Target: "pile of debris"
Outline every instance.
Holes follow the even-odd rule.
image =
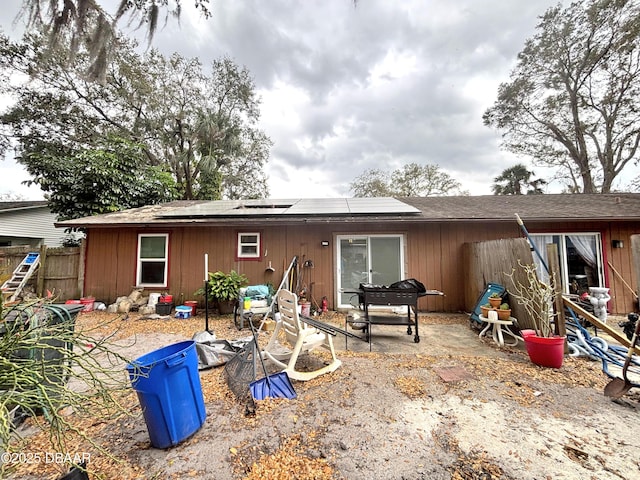
[[[144,288],[134,288],[128,296],[122,296],[117,298],[115,302],[107,307],[107,311],[110,313],[128,313],[132,311],[136,311],[146,315],[155,313],[155,305],[149,305],[149,296],[143,296]]]

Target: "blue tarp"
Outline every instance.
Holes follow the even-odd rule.
[[[250,297],[253,300],[258,300],[267,299],[269,296],[269,287],[266,285],[256,285],[252,286],[248,286],[246,289],[245,294],[246,297]]]

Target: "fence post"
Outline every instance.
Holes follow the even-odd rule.
[[[80,293],[80,297],[84,297],[85,294],[84,289],[85,272],[86,250],[86,239],[82,239],[79,249],[78,271],[77,282],[77,288]]]
[[[44,286],[46,270],[46,266],[47,248],[46,244],[41,244],[39,253],[40,257],[40,265],[38,269],[36,285],[36,295],[40,298],[44,298]]]
[[[546,244],[546,252],[549,270],[550,285],[554,293],[554,305],[553,307],[556,314],[555,333],[560,336],[566,336],[566,321],[564,311],[564,303],[562,297],[562,288],[560,280],[560,270],[558,262],[558,249],[556,244],[552,243],[550,244]],[[565,353],[569,352],[568,344],[565,340]]]
[[[632,234],[630,238],[631,244],[631,249],[632,263],[634,271],[636,281],[636,285],[640,285],[640,235],[636,234]],[[636,299],[638,298],[637,291],[636,292]]]

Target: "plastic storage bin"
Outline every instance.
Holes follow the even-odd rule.
[[[172,304],[173,302],[173,297],[172,295],[164,294],[159,297],[159,303],[166,304]]]
[[[82,311],[85,312],[92,312],[94,309],[95,298],[91,296],[89,297],[81,297],[80,302],[84,307]]]
[[[198,369],[198,359],[194,341],[185,341],[167,346],[147,354],[130,363],[127,368],[132,385],[137,394],[143,413],[152,446],[158,448],[166,448],[176,445],[196,432],[204,424],[206,413]]]
[[[192,316],[196,316],[197,314],[197,308],[198,302],[196,301],[185,301],[184,304],[186,306],[191,307],[191,314]]]
[[[33,264],[38,257],[40,253],[32,252],[28,254],[24,260],[24,263],[29,265]]]
[[[170,303],[159,303],[155,305],[155,310],[158,315],[170,315],[173,307],[174,306]]]

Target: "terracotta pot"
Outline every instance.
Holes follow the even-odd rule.
[[[509,320],[509,319],[511,315],[511,309],[505,310],[499,309],[497,310],[498,314],[498,319],[501,320]]]
[[[560,368],[563,364],[565,336],[541,337],[535,334],[524,334],[525,330],[520,332],[523,337],[527,352],[532,363],[545,367],[554,368]]]
[[[488,314],[489,310],[492,310],[489,308],[484,306],[480,306],[482,315],[483,316],[486,318],[488,318]]]
[[[490,297],[488,300],[489,304],[494,308],[499,308],[499,307],[502,303],[502,298],[498,297]]]

